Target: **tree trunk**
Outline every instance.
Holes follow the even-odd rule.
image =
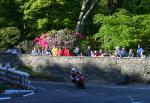
[[[108,0],[108,14],[111,15],[112,15],[113,11],[113,0]]]
[[[92,0],[94,1],[88,0],[83,0],[83,2],[81,10],[79,17],[79,19],[76,26],[76,33],[83,34],[83,31],[84,25],[86,21],[86,20],[90,19],[89,18],[92,14],[95,8],[98,4],[100,0]]]

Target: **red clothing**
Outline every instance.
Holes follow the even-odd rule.
[[[71,54],[69,50],[70,49],[64,48],[63,53],[64,56],[71,56]]]
[[[63,51],[64,50],[60,49],[58,51],[58,56],[62,56],[63,55]]]

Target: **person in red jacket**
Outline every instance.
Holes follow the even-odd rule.
[[[69,49],[65,46],[63,52],[63,56],[71,56],[71,53]]]

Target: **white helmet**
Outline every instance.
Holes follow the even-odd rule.
[[[76,68],[72,68],[71,71],[76,71]]]

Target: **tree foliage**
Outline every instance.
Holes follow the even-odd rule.
[[[93,48],[102,47],[106,49],[111,49],[117,45],[124,46],[133,47],[139,43],[145,46],[149,46],[150,42],[149,41],[149,32],[150,34],[149,28],[150,4],[150,0],[0,0],[0,31],[4,31],[0,35],[6,41],[0,40],[0,47],[7,47],[16,45],[22,41],[31,41],[37,36],[45,32],[50,31],[53,29],[57,31],[63,29],[67,28],[73,30],[82,34],[88,35],[87,39],[83,41],[79,41],[78,45],[79,44],[83,45],[88,44],[92,42]],[[14,32],[15,34],[14,38],[11,38]],[[94,23],[93,20],[93,15],[95,15],[94,18]],[[119,12],[118,9],[122,9]],[[93,41],[97,39],[99,41]],[[13,31],[12,33],[9,31]],[[13,39],[16,41],[11,40]]]
[[[18,7],[15,1],[16,0],[0,0],[0,28],[5,27],[14,26],[18,27],[18,23],[19,15],[17,9],[18,11]]]
[[[149,36],[150,30],[150,16],[149,14],[145,15],[133,15],[127,12],[126,10],[122,9],[120,10],[112,15],[113,16],[105,16],[101,14],[96,14],[94,20],[95,24],[101,24],[101,27],[99,28],[99,32],[94,35],[94,39],[99,41],[100,44],[102,44],[102,48],[108,49],[112,49],[117,46],[122,46],[129,47],[134,46],[138,44],[148,45],[150,42],[150,34]]]
[[[1,40],[0,44],[0,48],[4,48],[5,46],[5,48],[10,47],[17,44],[18,43],[21,36],[20,34],[20,30],[18,28],[14,27],[8,27],[4,28],[1,28],[0,31],[0,42]]]
[[[78,15],[80,4],[81,3],[77,0],[73,0],[75,1],[73,2],[69,0],[27,0],[21,7],[24,15],[23,16],[23,20],[24,18],[26,28],[32,29],[34,31],[42,31],[40,32],[47,31],[53,29],[73,28],[75,27],[76,21]]]

